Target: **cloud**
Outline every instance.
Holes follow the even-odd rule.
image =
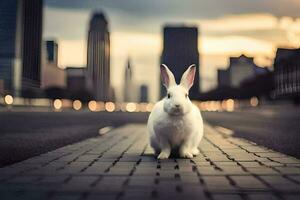
[[[245,37],[233,35],[225,37],[212,37],[208,36],[206,37],[202,37],[201,42],[202,40],[202,45],[200,42],[201,48],[201,52],[204,54],[217,54],[230,55],[238,53],[258,54],[271,55],[274,53],[275,46],[272,43],[261,40],[254,39],[249,37]]]
[[[225,0],[227,1],[213,0],[202,1],[196,0],[172,0],[172,3],[168,0],[113,0],[115,1],[107,0],[64,0],[46,0],[46,5],[50,7],[70,9],[90,10],[101,9],[109,9],[121,11],[143,19],[150,17],[151,18],[161,18],[169,16],[172,17],[181,16],[187,18],[212,18],[221,17],[230,14],[260,13],[269,13],[279,17],[283,16],[300,17],[300,4],[298,0],[250,0],[246,1],[240,0]]]
[[[226,16],[213,19],[203,19],[198,21],[198,24],[200,24],[203,30],[209,32],[216,31],[214,32],[221,31],[239,31],[260,30],[273,29],[277,27],[278,22],[278,18],[273,15],[269,14],[264,14],[250,13],[252,14],[230,15],[226,15]]]

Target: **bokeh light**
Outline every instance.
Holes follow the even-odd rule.
[[[97,102],[95,101],[90,101],[88,104],[88,108],[92,111],[94,112],[97,111]]]
[[[82,106],[82,105],[81,101],[77,100],[76,100],[74,101],[73,102],[73,108],[76,110],[80,110]]]
[[[62,101],[59,99],[55,99],[53,103],[54,108],[57,110],[61,109],[62,107]]]
[[[250,100],[250,105],[254,107],[258,106],[259,102],[258,98],[256,97],[252,97]]]
[[[148,103],[148,105],[146,107],[147,112],[151,112],[154,106],[152,103]]]
[[[6,95],[4,98],[5,103],[8,105],[12,105],[14,101],[13,97],[10,95]]]
[[[137,109],[136,104],[131,102],[132,103],[127,103],[126,107],[126,111],[131,112],[132,112],[136,111],[136,107]]]
[[[109,112],[113,112],[115,109],[115,104],[112,102],[109,102],[105,103],[105,110]]]
[[[226,102],[226,109],[229,113],[230,112],[234,111],[234,100],[232,99],[228,99]]]

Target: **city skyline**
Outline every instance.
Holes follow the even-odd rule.
[[[122,90],[122,78],[119,70],[124,71],[127,57],[131,57],[137,75],[136,80],[141,83],[146,82],[149,86],[150,100],[155,101],[158,96],[159,87],[158,83],[159,75],[158,65],[162,47],[162,27],[167,23],[183,23],[187,25],[195,25],[202,30],[199,40],[199,51],[202,56],[201,64],[203,88],[207,89],[216,86],[216,69],[228,66],[227,60],[228,56],[238,56],[242,53],[255,57],[255,62],[259,65],[271,64],[277,46],[285,46],[298,47],[299,41],[298,36],[300,24],[299,15],[296,11],[300,7],[300,3],[296,1],[282,4],[284,9],[273,9],[282,1],[247,2],[246,5],[237,4],[233,1],[227,1],[225,5],[212,1],[199,2],[191,1],[185,2],[183,8],[178,0],[170,5],[159,1],[145,2],[148,9],[142,9],[141,3],[132,0],[120,3],[88,1],[83,2],[75,1],[71,4],[66,1],[58,1],[46,0],[44,37],[57,38],[60,44],[60,66],[85,65],[86,55],[86,44],[87,24],[91,14],[95,10],[103,10],[107,15],[111,32],[111,60],[112,84],[116,89],[119,97]],[[165,9],[167,6],[171,7],[166,13]],[[188,9],[194,11],[190,13]]]

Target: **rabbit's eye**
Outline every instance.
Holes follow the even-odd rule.
[[[186,99],[188,96],[187,92],[185,95]]]
[[[167,98],[170,98],[171,96],[169,92],[167,95]]]

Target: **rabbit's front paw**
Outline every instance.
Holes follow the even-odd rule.
[[[168,159],[170,155],[170,153],[163,151],[158,155],[157,159]]]
[[[195,156],[199,154],[200,153],[198,149],[199,148],[195,148],[191,150],[191,153]]]
[[[193,154],[187,151],[183,151],[185,152],[181,152],[180,155],[181,158],[193,158]]]

